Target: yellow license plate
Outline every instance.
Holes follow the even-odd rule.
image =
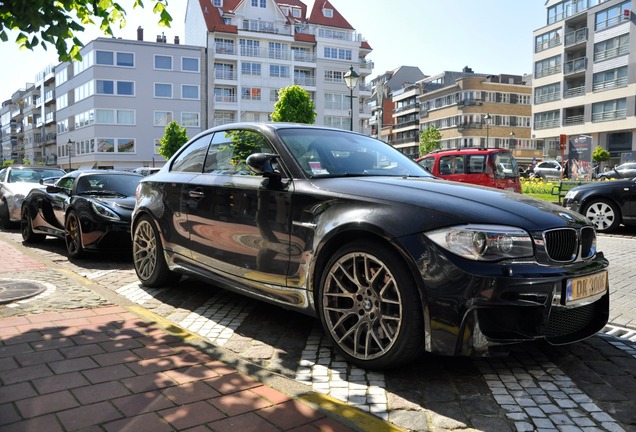
[[[597,295],[605,292],[607,288],[607,271],[583,277],[571,279],[567,280],[566,289],[566,302],[573,302]]]

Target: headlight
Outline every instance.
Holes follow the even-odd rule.
[[[503,259],[529,257],[533,256],[533,243],[529,234],[525,231],[518,228],[503,226],[477,225],[463,225],[436,230],[424,234],[438,245],[451,252],[465,258],[480,261],[494,261]]]
[[[564,197],[564,199],[574,199],[578,193],[578,191],[571,190],[569,191],[568,191]]]
[[[114,212],[107,207],[97,203],[91,201],[91,205],[96,214],[100,215],[100,216],[110,220],[114,220],[116,221],[120,220],[120,217]]]

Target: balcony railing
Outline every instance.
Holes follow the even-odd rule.
[[[237,80],[237,75],[235,71],[231,70],[222,70],[218,69],[220,70],[214,70],[215,79],[222,80],[230,80],[232,81]]]
[[[617,79],[600,82],[594,83],[593,87],[593,91],[597,91],[610,90],[616,88],[623,87],[627,86],[628,82],[627,77],[623,77]]]
[[[470,106],[481,106],[484,102],[480,99],[465,99],[457,102],[457,106],[461,108],[461,107]]]
[[[316,85],[316,79],[312,77],[294,77],[294,84],[297,85],[311,87],[315,87]]]
[[[535,100],[534,101],[535,104],[539,104],[548,102],[553,101],[560,100],[560,96],[559,92],[552,92],[550,93],[542,94],[535,96]]]
[[[583,85],[584,86],[573,87],[565,90],[564,94],[564,98],[569,98],[574,97],[581,96],[585,94],[585,86]]]
[[[483,124],[479,122],[467,122],[465,123],[461,123],[457,124],[457,129],[461,131],[461,130],[472,129],[481,129],[483,128]]]
[[[302,62],[313,63],[316,61],[316,56],[315,54],[302,51],[292,50],[293,55],[293,59],[296,61]]]
[[[235,95],[214,95],[214,101],[220,103],[236,103],[237,101],[237,96]]]
[[[273,22],[264,21],[260,20],[252,20],[246,19],[242,21],[242,30],[249,31],[267,33],[280,34],[287,35],[291,35],[291,27],[278,25]]]
[[[629,54],[629,45],[622,45],[622,46],[611,48],[603,51],[595,52],[594,57],[594,62],[602,61],[605,60]]]
[[[600,112],[592,114],[592,121],[595,122],[609,121],[613,120],[624,119],[626,118],[626,109],[619,109],[617,110]]]
[[[412,120],[410,121],[398,122],[395,124],[394,125],[394,129],[407,128],[405,127],[419,126],[419,120]]]
[[[562,69],[561,64],[541,69],[535,72],[535,78],[539,78],[555,74],[560,73]]]
[[[587,41],[588,37],[588,28],[582,28],[575,31],[565,34],[565,47],[569,47]]]
[[[582,115],[572,115],[574,116],[569,116],[564,118],[563,125],[565,126],[583,124],[584,122],[584,116]]]
[[[413,109],[419,108],[419,103],[415,102],[414,103],[410,103],[410,104],[399,107],[393,110],[393,114],[396,114],[405,111]]]
[[[555,128],[560,126],[559,121],[560,123],[560,119],[550,119],[552,120],[548,120],[538,121],[534,123],[534,129],[544,129]]]
[[[545,50],[561,45],[562,42],[560,37],[556,37],[556,38],[549,39],[551,40],[541,42],[535,45],[535,53],[538,53]]]
[[[564,64],[564,75],[567,75],[583,71],[585,71],[587,66],[587,57],[582,57],[577,59],[569,61]]]

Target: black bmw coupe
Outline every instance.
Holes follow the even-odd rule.
[[[87,251],[107,250],[112,251],[131,251],[130,226],[131,215],[135,202],[135,190],[143,175],[126,172],[96,170],[92,171],[75,171],[65,174],[53,185],[48,185],[42,189],[33,189],[23,201],[21,212],[21,229],[23,240],[28,243],[42,242],[47,235],[65,239],[68,255],[72,258],[79,258]]]
[[[194,137],[175,154],[158,173],[140,181],[132,223],[134,268],[142,284],[149,286],[173,286],[183,274],[199,277],[219,286],[318,317],[334,346],[350,361],[365,368],[386,368],[412,361],[424,351],[447,355],[483,355],[496,345],[539,340],[555,344],[573,343],[597,333],[607,323],[609,307],[608,262],[596,246],[596,231],[583,215],[521,194],[437,179],[389,144],[358,134],[334,129],[294,124],[239,123],[212,128]]]

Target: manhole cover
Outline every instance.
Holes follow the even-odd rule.
[[[39,294],[45,291],[46,287],[40,284],[28,281],[10,280],[0,279],[0,304],[7,303],[31,297]]]

